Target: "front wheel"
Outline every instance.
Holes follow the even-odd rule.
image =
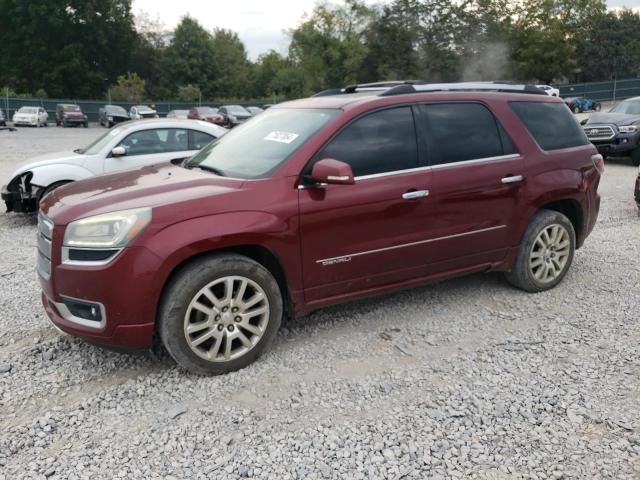
[[[579,106],[574,106],[573,108],[573,112],[574,114],[578,114],[581,113],[581,110]]]
[[[541,210],[534,216],[529,225],[522,240],[515,262],[511,271],[506,273],[506,278],[512,285],[529,292],[538,292],[547,290],[552,288],[562,281],[570,266],[575,252],[576,238],[573,223],[562,213],[550,210]]]
[[[205,375],[218,375],[244,368],[256,360],[272,341],[280,326],[283,314],[283,302],[280,288],[271,273],[258,263],[244,256],[229,254],[219,254],[189,263],[180,269],[166,288],[159,311],[158,324],[160,337],[166,349],[180,366],[193,373]]]

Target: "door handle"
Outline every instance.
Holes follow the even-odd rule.
[[[508,176],[501,179],[502,184],[508,184],[521,182],[523,180],[523,176],[521,175],[518,175],[514,176]]]
[[[403,194],[402,197],[405,200],[410,200],[422,198],[426,197],[430,194],[428,190],[417,190],[415,191],[410,191]]]

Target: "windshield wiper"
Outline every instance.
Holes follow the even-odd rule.
[[[196,168],[213,173],[216,175],[224,177],[225,175],[221,170],[214,167],[212,167],[205,165],[198,164],[194,165],[188,164],[184,168],[191,169]]]

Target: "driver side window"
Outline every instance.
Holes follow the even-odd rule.
[[[128,156],[137,155],[145,155],[189,150],[188,145],[188,134],[186,130],[180,129],[155,129],[151,130],[146,130],[133,133],[126,137],[119,145],[125,148]]]

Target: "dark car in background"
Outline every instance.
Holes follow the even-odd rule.
[[[102,107],[98,110],[99,124],[108,128],[109,128],[116,124],[131,120],[130,119],[129,116],[124,108],[116,105],[106,105]]]
[[[187,119],[189,114],[189,110],[172,110],[167,113],[167,114],[166,118],[183,119]]]
[[[65,127],[82,125],[84,128],[88,128],[88,118],[82,111],[79,105],[73,104],[58,104],[56,107],[56,125]]]
[[[581,113],[587,111],[594,111],[599,112],[601,109],[601,104],[594,100],[583,97],[570,97],[563,99],[565,103],[573,113]]]
[[[217,108],[208,107],[204,107],[194,107],[189,110],[187,118],[195,120],[199,120],[211,123],[218,125],[223,126],[227,123],[225,115],[221,114]]]
[[[238,105],[225,105],[219,108],[219,113],[223,114],[226,118],[226,126],[232,128],[245,122],[250,119],[252,115],[247,109],[242,106]]]
[[[631,155],[632,161],[635,166],[640,165],[640,97],[633,97],[618,104],[608,112],[596,113],[592,114],[583,126],[586,134],[589,139],[603,156],[622,156]]]

